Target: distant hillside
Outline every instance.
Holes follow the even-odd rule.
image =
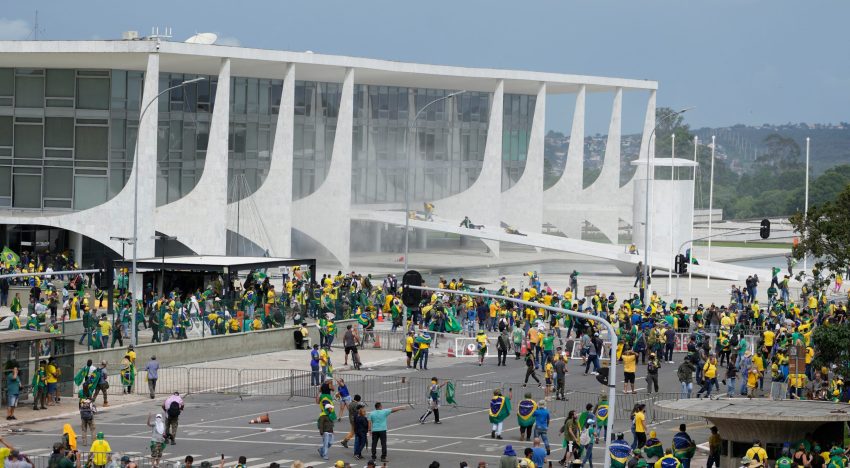
[[[804,123],[777,125],[748,126],[739,124],[729,127],[691,129],[691,133],[697,135],[701,140],[709,141],[712,135],[716,135],[718,144],[724,148],[731,166],[739,172],[749,169],[757,157],[767,151],[763,141],[771,134],[778,134],[784,137],[793,139],[800,147],[804,156],[806,136],[811,139],[810,148],[811,169],[814,175],[819,175],[835,165],[850,163],[850,123],[843,122],[838,124],[810,124]]]

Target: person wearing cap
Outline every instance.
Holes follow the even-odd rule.
[[[145,369],[146,373],[150,399],[155,399],[156,387],[158,377],[159,363],[156,358],[156,356],[151,356],[150,361],[146,364]]]
[[[103,432],[98,432],[95,440],[90,447],[90,459],[89,459],[94,466],[100,468],[104,467],[108,462],[108,454],[112,452],[111,448],[104,436]]]
[[[505,448],[503,454],[499,460],[499,468],[516,468],[518,465],[517,459],[517,455],[510,443]]]
[[[317,422],[319,431],[322,438],[322,444],[318,450],[319,455],[325,460],[329,460],[328,452],[333,443],[334,422],[330,415],[334,412],[334,405],[331,403],[326,403],[324,406]]]

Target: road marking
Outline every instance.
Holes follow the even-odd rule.
[[[385,385],[392,385],[404,383],[405,382],[401,380],[398,380],[394,381],[386,382],[382,383]]]
[[[454,445],[462,443],[462,441],[458,441],[456,442],[455,442],[443,445],[429,449],[427,450],[430,451],[436,450],[440,449]]]
[[[491,372],[489,372],[477,374],[466,376],[466,378],[469,378],[481,376],[485,375],[494,374],[497,372],[493,371]]]
[[[240,416],[218,419],[206,421],[201,421],[195,425],[199,427],[204,427],[201,425],[212,423],[231,420],[236,419],[245,419],[249,420],[252,419],[252,416],[259,416],[267,414],[287,411],[306,407],[315,406],[315,403],[309,403],[311,404],[306,404],[292,407],[279,409],[275,410],[271,410],[263,413],[255,413],[247,414]]]
[[[465,416],[489,411],[489,408],[484,410],[479,410],[460,414],[441,418],[441,421]],[[400,430],[413,427],[417,427],[422,424],[418,422],[416,423],[405,426],[398,427],[388,431],[389,432],[399,431]],[[316,424],[314,423],[308,423],[311,424]],[[290,426],[293,427],[298,427],[296,426]]]
[[[470,392],[463,393],[458,395],[460,397],[465,395],[469,395],[487,392],[491,392],[493,390],[489,388],[487,389],[486,389]]]

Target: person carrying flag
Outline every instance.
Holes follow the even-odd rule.
[[[121,364],[121,368],[119,372],[122,386],[122,393],[131,394],[135,379],[135,366],[132,358],[129,353],[123,357]]]
[[[696,445],[689,435],[686,431],[686,424],[680,424],[679,428],[679,432],[674,435],[672,442],[673,455],[681,462],[683,468],[690,468],[690,463],[695,454],[696,449]]]
[[[416,368],[418,362],[420,370],[427,370],[428,357],[430,345],[432,340],[430,334],[422,330],[422,332],[414,338],[414,345],[416,349],[414,355],[413,364],[413,368]]]
[[[594,410],[595,418],[597,422],[597,427],[599,428],[599,432],[603,433],[603,440],[607,440],[608,436],[608,430],[607,421],[609,414],[609,409],[607,397],[602,396],[596,406]],[[597,441],[598,444],[598,438]]]
[[[609,454],[611,461],[611,468],[626,468],[628,460],[632,453],[631,447],[624,439],[623,433],[618,433],[615,438],[611,443],[609,449]]]
[[[649,459],[654,457],[659,458],[663,457],[665,452],[661,442],[657,437],[656,431],[651,431],[649,434],[649,439],[647,439],[643,447],[637,447],[642,448],[646,458]]]
[[[503,396],[501,389],[497,389],[493,391],[493,396],[490,401],[489,418],[491,425],[491,438],[502,439],[503,421],[510,415],[511,409],[511,405],[512,389],[509,389],[509,392],[507,396]]]
[[[476,338],[476,342],[478,349],[478,365],[482,366],[486,355],[489,342],[489,339],[484,331],[485,330],[479,330]]]
[[[534,423],[534,413],[537,409],[537,402],[532,398],[532,394],[530,393],[525,393],[524,398],[519,402],[517,412],[517,420],[520,431],[520,441],[531,440],[532,430]]]
[[[427,419],[432,413],[434,414],[435,424],[442,424],[439,419],[440,393],[440,388],[446,385],[447,381],[440,384],[437,377],[432,377],[429,389],[428,402],[428,410],[419,418],[420,424],[425,424]]]

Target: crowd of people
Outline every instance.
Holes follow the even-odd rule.
[[[647,392],[660,392],[658,372],[675,372],[681,397],[757,397],[850,401],[850,388],[833,368],[814,366],[818,350],[811,337],[818,326],[847,321],[847,302],[838,289],[816,291],[804,286],[798,298],[790,295],[788,274],[780,279],[776,269],[760,303],[758,276],[752,275],[742,287],[731,286],[729,303],[700,305],[693,309],[680,300],[668,301],[654,291],[643,290],[619,299],[614,292],[580,296],[574,271],[569,286],[558,292],[535,272],[527,272],[520,287],[512,287],[503,277],[495,294],[540,305],[532,307],[505,300],[475,297],[462,292],[473,290],[461,279],[440,279],[436,287],[460,294],[431,293],[414,309],[402,305],[398,280],[391,274],[375,285],[371,275],[337,273],[314,280],[297,269],[285,275],[279,292],[262,272],[252,272],[246,280],[215,281],[203,290],[157,295],[149,288],[138,309],[137,326],[152,329],[152,342],[186,338],[188,330],[201,325],[213,335],[251,331],[316,320],[321,340],[309,348],[320,413],[317,423],[323,441],[317,453],[328,460],[334,447],[334,428],[340,418],[348,416],[350,429],[341,443],[346,449],[352,439],[354,459],[369,458],[363,452],[371,441],[371,460],[387,461],[386,433],[389,416],[405,407],[385,408],[377,401],[370,412],[362,395],[350,395],[343,379],[335,379],[329,351],[337,334],[336,319],[355,318],[358,324],[346,326],[342,339],[347,364],[349,354],[356,362],[358,346],[369,340],[377,322],[388,320],[393,331],[404,330],[408,367],[427,371],[429,350],[442,332],[472,338],[482,366],[491,346],[497,349],[497,365],[505,367],[510,353],[526,367],[525,380],[544,388],[545,398],[536,402],[527,393],[515,408],[522,442],[532,443],[519,454],[508,444],[499,467],[544,466],[550,462],[549,399],[564,400],[567,365],[575,347],[581,359],[584,374],[598,374],[603,359],[615,359],[623,364],[623,393],[634,393],[637,366],[646,366]],[[665,445],[647,426],[645,408],[638,404],[631,413],[631,442],[621,433],[607,434],[607,401],[602,399],[595,405],[570,412],[558,431],[565,454],[558,462],[593,466],[593,446],[610,437],[612,443],[610,457],[615,466],[688,467],[696,447],[684,425]],[[99,283],[80,274],[58,289],[47,286],[47,306],[42,309],[41,284],[34,276],[29,303],[36,316],[34,326],[39,329],[38,311],[58,320],[49,299],[53,294],[68,318],[82,317],[89,342],[98,348],[123,344],[121,338],[128,338],[133,302],[129,291],[118,289],[115,319],[97,313],[103,301],[86,295],[86,286]],[[77,374],[81,420],[96,413],[95,401],[100,393],[107,407],[106,362],[97,367],[90,363]],[[55,391],[58,368],[47,359],[33,376],[34,410],[60,403]],[[788,457],[795,463],[808,458],[810,466],[846,456],[841,448],[824,451],[814,439],[789,444]],[[488,409],[492,439],[503,439],[503,423],[512,413],[512,391],[495,390]],[[172,417],[170,405],[163,405],[163,412],[147,421],[153,432],[151,457],[158,462],[155,441],[174,443],[179,413]],[[428,409],[419,421],[440,424],[440,390],[447,385],[434,379],[430,388]],[[125,392],[133,387],[136,371],[132,345],[121,362],[121,382]],[[610,350],[610,337],[599,321],[574,317],[558,310],[569,310],[599,317],[614,325],[619,346]],[[81,423],[83,444],[104,440],[92,423]],[[30,319],[22,323],[20,300],[9,328],[29,328]],[[754,450],[748,466],[769,463],[762,451]],[[16,372],[7,372],[7,389],[22,386]],[[709,439],[710,463],[719,447]],[[681,362],[674,366],[673,351],[684,352]],[[16,418],[11,403],[7,420]]]

